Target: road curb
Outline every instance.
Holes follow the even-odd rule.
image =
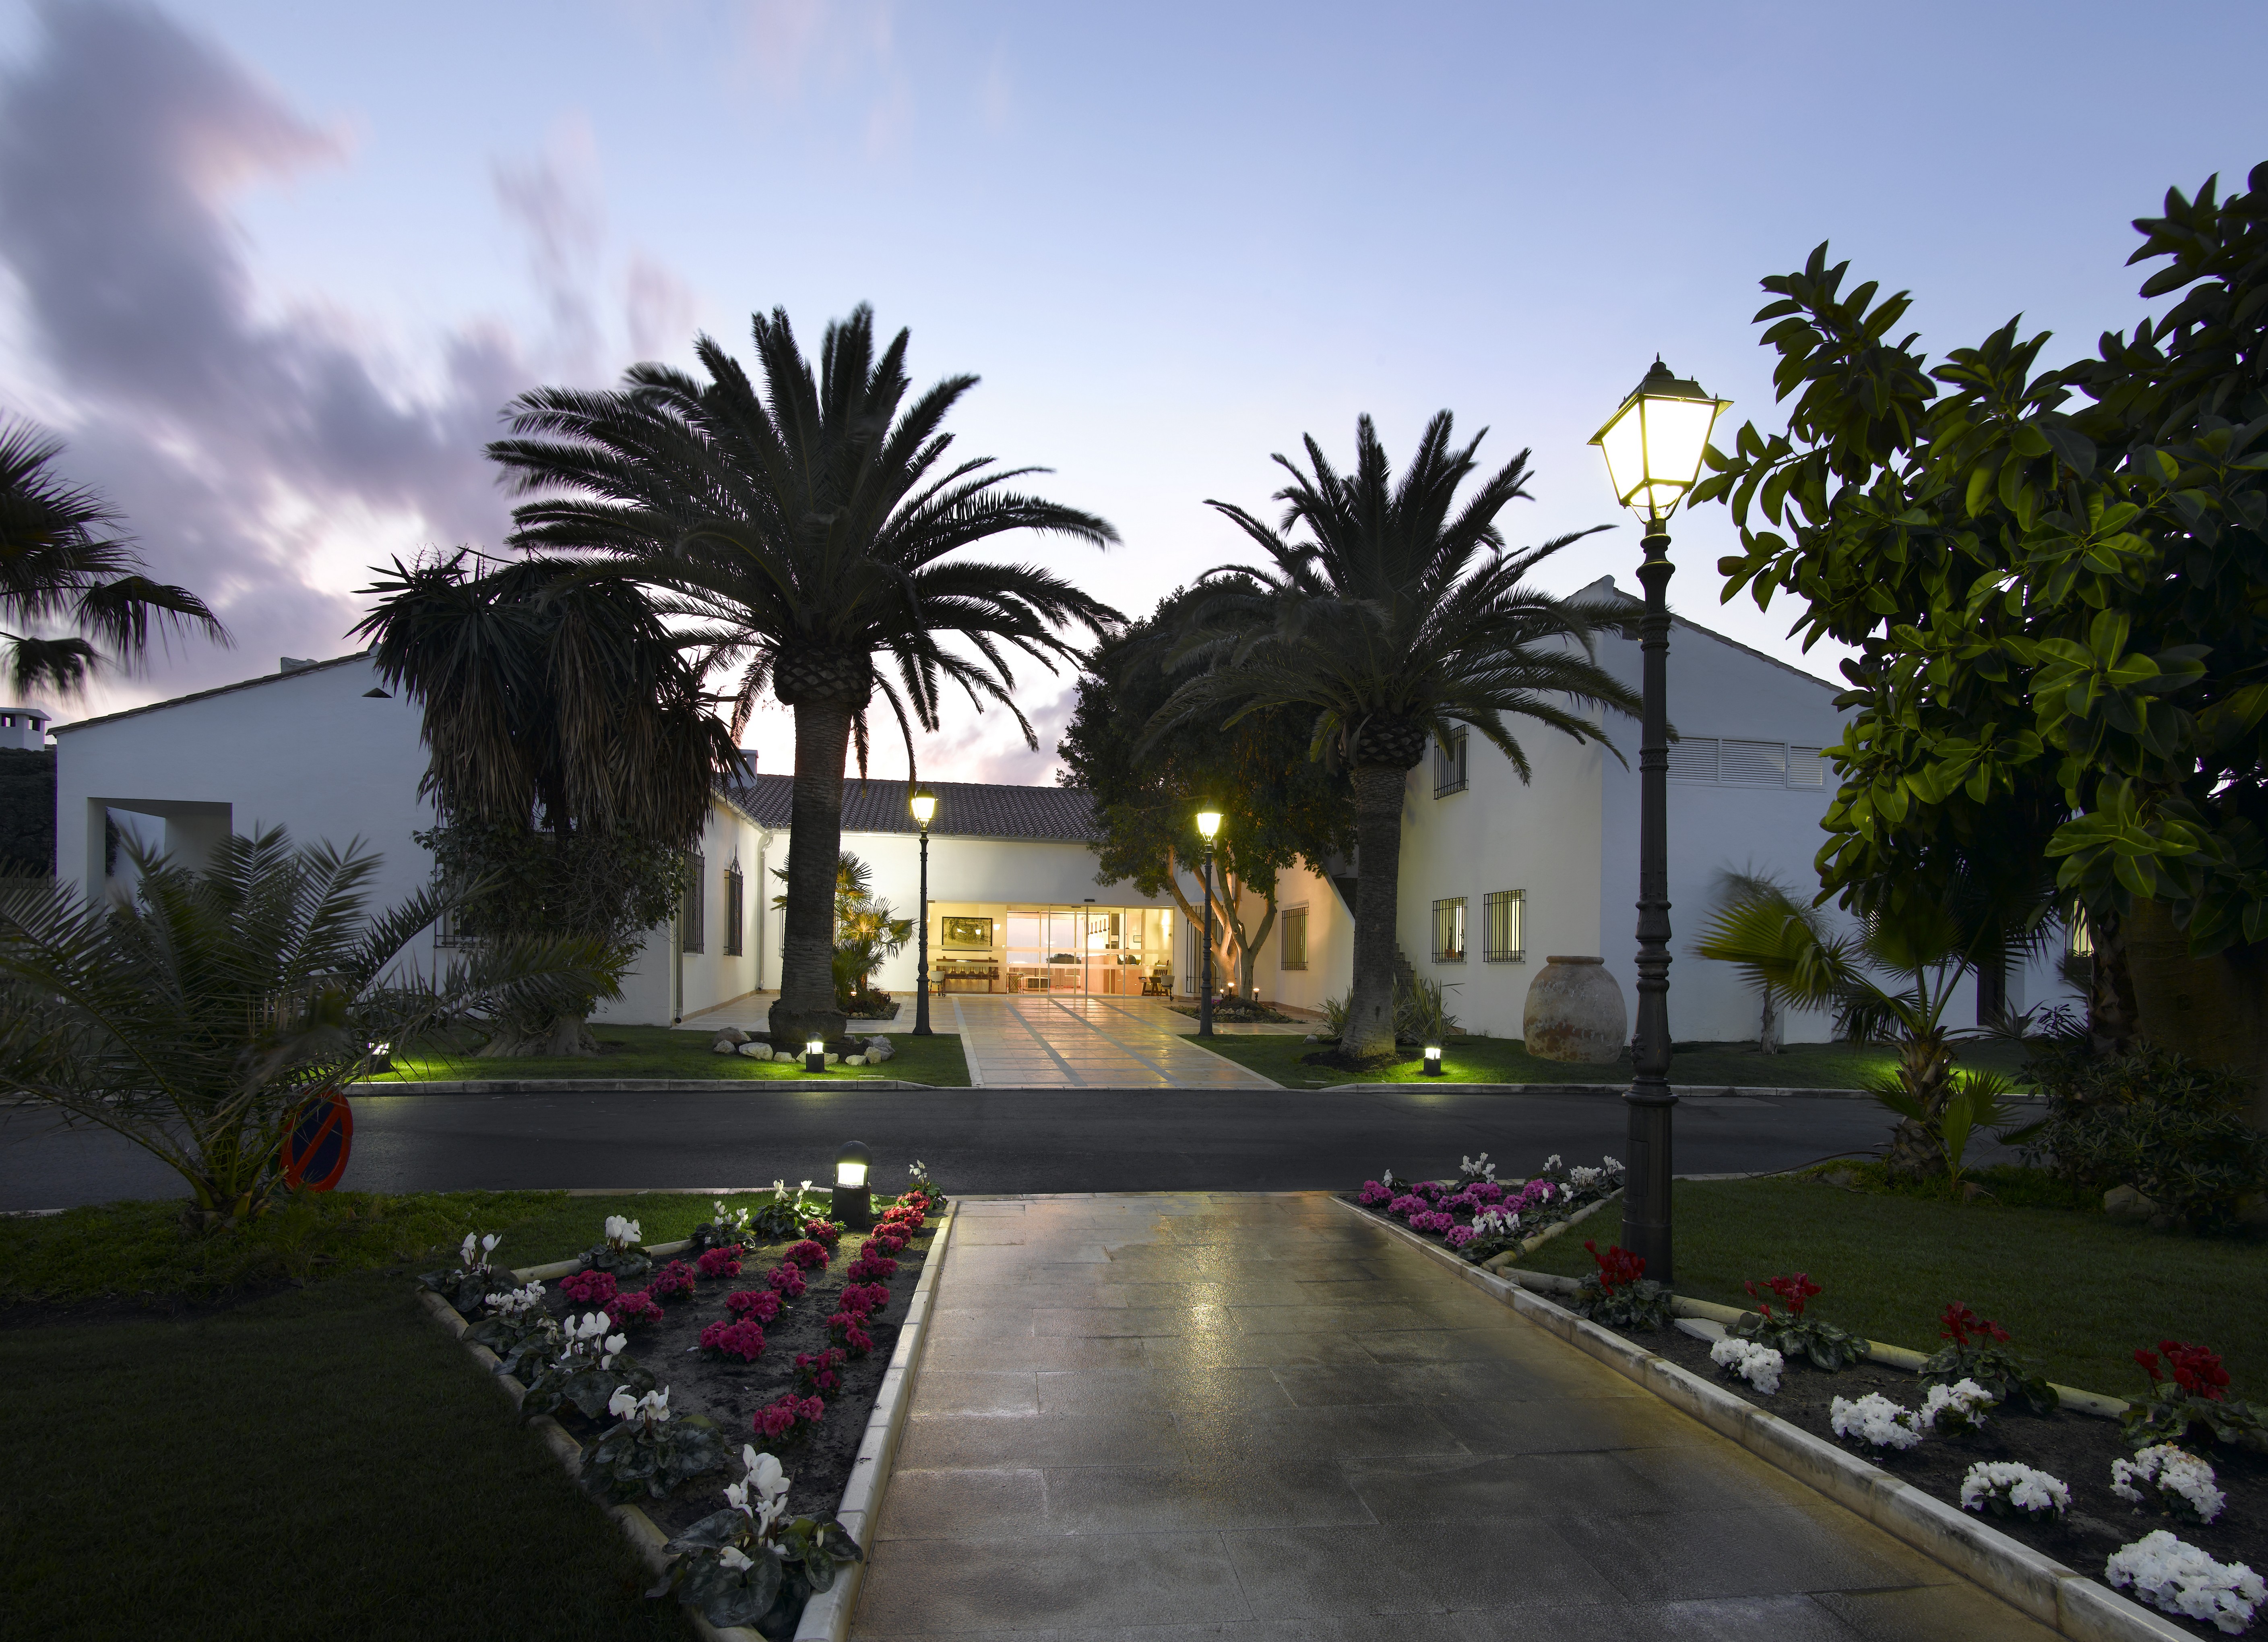
[[[573,1079],[388,1082],[365,1081],[349,1085],[344,1092],[350,1096],[407,1095],[526,1094],[719,1092],[723,1091],[839,1089],[850,1085],[866,1089],[909,1091],[959,1087],[851,1074],[830,1078],[777,1079]]]
[[[1577,1314],[1515,1281],[1487,1272],[1384,1219],[1327,1193],[1329,1201],[1385,1231],[1714,1431],[2075,1642],[2185,1642],[2188,1633],[2101,1584],[1851,1454]]]

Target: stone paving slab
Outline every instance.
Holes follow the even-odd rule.
[[[871,1642],[998,1637],[1027,1642],[1395,1638],[1396,1642],[1749,1638],[1886,1642],[2043,1642],[2052,1632],[1780,1472],[1315,1195],[1189,1195],[961,1200],[959,1228],[938,1281],[940,1309],[881,1516],[852,1636]]]

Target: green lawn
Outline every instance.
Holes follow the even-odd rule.
[[[468,1054],[395,1058],[392,1071],[377,1075],[371,1082],[546,1079],[705,1079],[749,1080],[802,1079],[810,1076],[798,1064],[714,1054],[712,1034],[659,1027],[612,1026],[595,1028],[603,1052],[596,1057],[475,1058]],[[828,1069],[828,1079],[880,1078],[945,1086],[968,1086],[968,1079],[957,1034],[940,1034],[925,1040],[893,1033],[894,1057],[880,1067]]]
[[[649,1243],[681,1238],[710,1212],[710,1199],[671,1193],[573,1198],[558,1193],[344,1195],[279,1211],[247,1234],[193,1239],[179,1230],[179,1204],[123,1204],[0,1223],[6,1300],[193,1294],[281,1279],[295,1263],[316,1282],[184,1320],[38,1323],[0,1329],[0,1374],[11,1388],[11,1457],[0,1486],[1,1635],[104,1639],[125,1631],[179,1638],[548,1638],[568,1642],[690,1638],[676,1606],[643,1599],[649,1577],[618,1531],[512,1416],[508,1402],[414,1300],[411,1274],[450,1261],[465,1229],[504,1232],[497,1258],[524,1265],[563,1258],[594,1242],[608,1212],[637,1217]]]
[[[1889,1048],[1838,1043],[1793,1045],[1778,1056],[1763,1057],[1749,1045],[1714,1043],[1678,1047],[1672,1062],[1671,1080],[1684,1085],[1848,1088],[1870,1073],[1891,1070],[1895,1055]],[[1631,1076],[1630,1064],[1591,1064],[1546,1061],[1529,1057],[1519,1040],[1462,1036],[1444,1045],[1444,1079],[1488,1083],[1626,1083]],[[1306,1043],[1298,1035],[1216,1035],[1205,1047],[1292,1088],[1351,1082],[1423,1081],[1421,1064],[1412,1061],[1360,1074],[1304,1064],[1302,1057],[1328,1047]],[[2011,1044],[1982,1043],[1962,1046],[1962,1064],[2014,1074],[2021,1067],[2022,1051]]]
[[[2268,1397],[2268,1238],[2205,1241],[2072,1209],[1970,1204],[1837,1188],[1807,1175],[1748,1182],[1679,1182],[1674,1197],[1677,1291],[1698,1299],[1748,1307],[1742,1280],[1807,1270],[1824,1291],[1812,1304],[1823,1318],[1871,1338],[1927,1351],[1938,1345],[1938,1315],[1949,1301],[1962,1301],[2010,1329],[2016,1350],[2038,1357],[2057,1382],[2126,1397],[2145,1388],[2131,1352],[2170,1338],[2202,1344],[2223,1355],[2239,1395]],[[1608,1248],[1621,1233],[1618,1204],[1537,1250],[1522,1267],[1575,1277],[1594,1269],[1584,1239]],[[1982,1178],[2015,1201],[2029,1194],[2003,1182],[2025,1172],[1992,1170]]]

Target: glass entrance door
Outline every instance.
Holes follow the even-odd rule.
[[[1166,916],[1152,909],[1010,905],[1004,911],[1005,979],[1012,992],[1138,997],[1143,992],[1143,979],[1164,960],[1167,949],[1160,925]]]

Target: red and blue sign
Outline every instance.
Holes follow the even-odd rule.
[[[286,1183],[291,1189],[320,1192],[334,1189],[344,1173],[350,1151],[353,1126],[351,1109],[346,1099],[333,1089],[320,1093],[303,1106],[283,1143],[282,1159]]]

